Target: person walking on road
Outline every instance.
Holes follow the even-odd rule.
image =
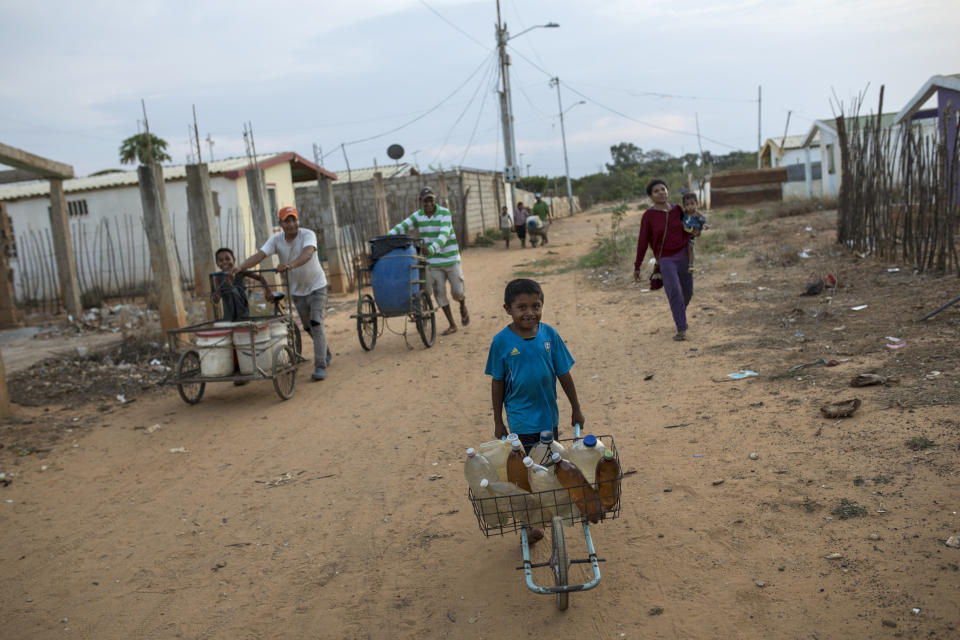
[[[423,187],[419,196],[421,207],[390,230],[387,235],[406,233],[412,228],[416,229],[425,245],[424,252],[429,262],[430,285],[437,303],[443,310],[449,326],[441,335],[449,335],[456,332],[457,328],[450,306],[450,301],[447,295],[447,284],[449,283],[451,297],[458,302],[462,327],[470,324],[470,318],[465,301],[465,287],[458,244],[452,222],[452,216],[448,209],[437,204],[435,192],[429,187]]]
[[[691,235],[685,231],[683,223],[683,210],[680,205],[669,203],[667,186],[663,180],[655,179],[649,183],[646,190],[654,203],[642,216],[635,260],[634,279],[639,282],[641,278],[641,269],[648,246],[654,254],[657,264],[655,272],[659,271],[677,331],[673,339],[677,341],[686,340],[687,323],[686,308],[693,295],[693,275],[689,270],[687,247]]]
[[[270,237],[259,251],[245,260],[231,271],[234,275],[252,268],[270,255],[278,255],[277,273],[289,272],[290,293],[305,331],[310,334],[314,345],[314,365],[313,380],[324,380],[331,360],[331,354],[327,344],[324,327],[324,317],[327,299],[327,280],[317,254],[317,238],[314,231],[300,228],[298,212],[293,206],[287,206],[280,209],[279,218],[283,231]]]

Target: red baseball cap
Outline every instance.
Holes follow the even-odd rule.
[[[298,212],[295,207],[290,206],[286,206],[279,210],[279,219],[281,222],[285,221],[288,217],[293,216],[299,219]]]

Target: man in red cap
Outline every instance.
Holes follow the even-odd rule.
[[[304,328],[311,336],[314,346],[314,371],[311,378],[324,381],[331,356],[326,340],[324,326],[324,316],[327,299],[327,281],[317,254],[318,245],[315,231],[300,228],[298,212],[293,206],[286,206],[279,210],[279,219],[283,232],[270,237],[259,251],[233,269],[233,274],[253,268],[269,255],[278,255],[277,273],[288,272],[290,292]]]

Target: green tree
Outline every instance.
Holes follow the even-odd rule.
[[[122,141],[119,151],[120,160],[122,164],[133,164],[137,162],[144,164],[149,164],[156,162],[171,161],[172,159],[166,152],[168,142],[152,134],[141,133],[130,137]],[[148,146],[150,150],[150,155],[148,155]]]
[[[605,164],[607,169],[611,173],[619,171],[637,171],[643,163],[645,154],[642,149],[632,143],[622,142],[618,144],[610,147],[611,155],[613,162]]]

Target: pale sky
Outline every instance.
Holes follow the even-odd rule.
[[[244,155],[243,123],[251,122],[258,152],[294,151],[312,160],[314,142],[324,150],[324,166],[334,171],[345,169],[342,142],[352,167],[391,163],[385,149],[397,142],[423,170],[441,165],[503,170],[504,159],[497,93],[496,0],[349,0],[242,2],[216,0],[32,1],[0,2],[0,141],[73,166],[78,176],[119,165],[117,150],[122,139],[136,133],[144,98],[151,131],[169,142],[174,163],[184,163],[190,150],[187,134],[196,104],[201,140],[212,137],[214,159]],[[846,104],[865,91],[865,111],[876,111],[879,86],[886,85],[884,111],[898,111],[932,75],[960,72],[960,3],[955,0],[743,0],[736,2],[617,0],[501,0],[501,13],[513,38],[508,45],[518,158],[523,174],[562,176],[564,168],[556,91],[549,78],[560,77],[571,176],[578,177],[604,169],[610,146],[624,141],[674,154],[698,152],[697,117],[704,149],[719,154],[735,149],[755,150],[758,130],[757,87],[762,86],[762,138],[782,136],[790,110],[789,135],[805,133],[815,118],[830,117],[833,92]],[[523,30],[550,22],[560,23],[556,28]],[[203,160],[210,160],[209,146],[202,142]]]

